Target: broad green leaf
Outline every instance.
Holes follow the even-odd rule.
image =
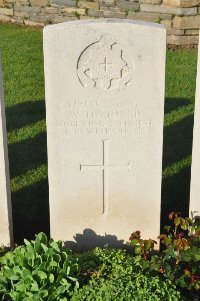
[[[39,290],[39,289],[38,285],[36,281],[35,281],[31,283],[31,291],[34,292],[38,292]]]
[[[181,219],[180,217],[176,217],[174,220],[174,222],[175,226],[176,226],[180,225]]]
[[[152,245],[150,240],[145,240],[144,243],[145,249],[148,250],[151,248],[151,244]]]
[[[8,269],[5,271],[5,276],[8,278],[12,278],[10,277],[15,276],[15,271],[14,273],[13,269]]]
[[[39,295],[42,299],[48,296],[48,291],[46,290],[41,290],[40,292],[39,290]]]
[[[131,239],[130,245],[134,245],[138,244],[138,239],[133,239],[132,241]]]
[[[172,241],[170,237],[166,237],[164,240],[165,245],[168,246],[171,242]]]
[[[24,292],[25,294],[26,290],[26,285],[24,284],[22,285],[18,285],[16,288],[16,290],[20,292]]]
[[[69,275],[70,271],[70,265],[69,267],[68,265],[66,274]]]
[[[47,245],[48,240],[46,234],[42,232],[40,232],[36,237],[37,240],[38,238],[40,242],[46,245]]]
[[[141,248],[142,247],[138,246],[135,248],[135,252],[137,255],[141,253]]]
[[[11,281],[15,281],[19,280],[19,276],[15,275],[12,275],[10,278]]]
[[[24,242],[26,246],[31,245],[31,242],[26,239],[24,239]]]
[[[57,267],[58,265],[58,263],[52,260],[49,264],[50,267]]]
[[[38,276],[39,276],[41,280],[43,280],[47,278],[47,274],[46,273],[42,271],[38,271]]]
[[[54,275],[53,274],[49,274],[49,279],[50,283],[53,283],[54,281]]]
[[[13,269],[14,273],[17,274],[21,275],[21,270],[19,266],[14,266]]]
[[[60,252],[60,249],[58,243],[57,243],[54,241],[52,241],[50,245],[52,248],[59,252]]]
[[[59,286],[56,290],[56,294],[59,295],[64,293],[66,289],[64,285]]]
[[[48,251],[48,248],[45,244],[41,243],[41,246],[42,248],[45,252]]]
[[[40,240],[37,238],[34,244],[34,248],[35,252],[39,254],[43,251]]]
[[[31,273],[30,270],[26,269],[23,269],[21,275],[22,279],[24,279],[28,277],[31,277]]]
[[[194,255],[195,258],[198,262],[200,259],[200,255],[196,254],[197,255]]]

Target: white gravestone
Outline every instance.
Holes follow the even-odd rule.
[[[12,221],[11,200],[10,186],[9,167],[8,161],[7,138],[5,112],[3,94],[3,80],[2,75],[1,56],[0,52],[0,217],[1,215],[0,222],[0,245],[6,246],[11,245],[13,241],[12,230]]]
[[[197,70],[196,91],[195,109],[194,120],[193,141],[192,161],[191,174],[191,179],[190,200],[190,207],[189,211],[191,216],[191,212],[195,212],[194,216],[195,215],[196,215],[200,216],[200,119],[200,67],[200,45],[199,43],[198,58]]]
[[[159,234],[160,226],[162,153],[163,131],[166,36],[165,30],[161,25],[135,21],[102,19],[70,22],[58,25],[48,26],[44,29],[44,48],[48,149],[49,188],[50,192],[50,213],[51,233],[52,237],[66,241],[73,240],[74,236],[83,234],[89,228],[94,238],[94,233],[100,238],[106,234],[127,242],[131,233],[139,228],[145,238],[156,238]],[[85,244],[90,244],[88,236]]]

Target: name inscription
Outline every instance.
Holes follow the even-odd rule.
[[[75,102],[67,102],[67,106],[65,112],[65,120],[57,121],[57,126],[61,127],[65,129],[66,134],[75,134],[79,135],[96,134],[128,135],[133,134],[145,135],[149,134],[150,130],[152,126],[152,121],[149,119],[145,119],[137,103],[132,102],[126,103],[126,105],[122,102],[118,102],[106,104],[106,107],[101,105],[97,102],[91,104],[91,103],[84,102],[82,103],[74,101]]]

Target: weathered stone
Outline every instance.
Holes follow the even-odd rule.
[[[115,6],[115,0],[98,0],[99,4],[103,6],[109,6],[107,7],[114,6]]]
[[[160,231],[160,207],[162,164],[162,147],[164,104],[165,58],[166,40],[166,32],[163,26],[156,24],[147,24],[143,22],[133,22],[125,20],[117,20],[103,19],[97,20],[70,22],[60,25],[47,26],[44,30],[44,49],[48,150],[48,164],[50,195],[50,213],[51,237],[63,240],[68,247],[71,241],[79,237],[80,249],[89,248],[102,241],[106,242],[109,246],[116,246],[128,241],[130,229],[141,229],[144,238],[157,237]]]
[[[154,4],[158,5],[161,4],[162,0],[139,0],[140,3]]]
[[[10,20],[11,23],[19,25],[23,25],[24,23],[24,19],[22,18],[17,18],[19,17],[15,18],[17,17],[12,17]]]
[[[30,1],[30,5],[33,6],[37,6],[44,7],[48,5],[48,0],[28,0]]]
[[[95,19],[89,16],[80,16],[80,18],[78,19],[82,20],[86,20],[91,19],[89,20],[93,19]]]
[[[104,17],[104,12],[102,11],[97,10],[93,10],[89,9],[88,12],[88,16],[95,17]]]
[[[120,8],[116,7],[110,7],[104,6],[100,6],[100,10],[103,11],[109,11],[117,13],[121,12]]]
[[[4,7],[4,1],[2,0],[0,0],[0,7]]]
[[[34,22],[48,24],[53,22],[54,16],[55,15],[31,15],[30,18],[30,20]]]
[[[164,14],[181,15],[196,15],[197,13],[197,9],[196,7],[188,8],[180,8],[168,6],[160,5],[142,4],[140,6],[140,11],[143,12],[160,13]]]
[[[58,8],[54,7],[44,7],[46,8],[42,8],[41,11],[42,14],[57,14],[59,10]]]
[[[10,186],[9,165],[8,158],[7,139],[6,122],[4,102],[3,95],[3,82],[2,73],[1,56],[0,52],[0,214],[1,218],[0,227],[0,245],[7,246],[13,244],[13,233],[12,220],[11,197]]]
[[[130,12],[129,10],[127,18],[129,19],[145,21],[150,22],[159,22],[161,18],[163,21],[165,18],[169,20],[173,16],[161,14],[149,13],[148,14],[139,12]]]
[[[124,0],[121,0],[117,1],[116,5],[120,8],[121,8],[122,11],[133,10],[133,11],[138,10],[139,10],[139,3],[137,2],[132,2]]]
[[[187,29],[189,30],[185,30],[185,35],[199,35],[199,29]]]
[[[43,28],[44,26],[44,24],[36,22],[30,21],[31,20],[26,20],[25,19],[24,24],[31,27]]]
[[[50,0],[50,4],[54,4],[58,5],[63,6],[75,7],[76,5],[76,0]]]
[[[179,29],[175,29],[171,28],[172,29],[167,29],[167,35],[175,35],[179,36],[180,34],[180,36],[184,35],[184,30]]]
[[[78,7],[81,8],[85,8],[97,10],[99,9],[99,4],[95,2],[87,1],[78,1]]]
[[[163,20],[160,22],[166,29],[170,29],[172,26],[172,20]]]
[[[15,17],[26,18],[30,17],[28,16],[30,15],[26,12],[22,11],[23,12],[17,11],[15,11],[14,14]],[[13,22],[14,24],[14,21]]]
[[[198,6],[200,4],[200,0],[163,0],[163,5],[165,5],[177,7],[191,7]]]
[[[167,44],[179,45],[180,46],[189,45],[193,45],[198,44],[199,38],[198,36],[182,36],[170,35],[172,36],[167,36]]]
[[[7,7],[7,4],[11,4],[16,3],[16,0],[5,0],[4,2],[6,5]]]
[[[16,5],[20,5],[18,6],[24,5],[22,6],[26,5],[29,6],[29,1],[27,0],[16,0]]]
[[[0,8],[0,15],[4,15],[11,16],[13,15],[13,9],[11,8]]]
[[[0,16],[0,22],[6,23],[10,21],[10,17],[9,16],[1,15]]]
[[[86,14],[86,10],[82,8],[70,7],[69,8],[65,8],[60,11],[63,13],[65,13],[69,15],[73,15],[72,16],[77,14],[78,15],[84,15]]]
[[[40,12],[41,10],[41,8],[39,7],[21,6],[15,5],[14,7],[14,11],[16,15],[16,12],[23,13],[21,12],[26,13],[30,15],[31,14],[36,14]]]
[[[121,12],[117,12],[106,10],[108,11],[104,11],[104,15],[106,18],[110,18],[125,19],[126,17],[126,13]]]
[[[200,28],[200,15],[196,15],[198,16],[188,17],[180,17],[176,16],[173,20],[173,27],[179,29],[195,29]]]
[[[189,209],[190,215],[192,215],[200,217],[200,198],[199,200],[200,192],[200,121],[200,68],[200,44],[199,42],[198,55],[197,71],[196,88],[196,93],[195,106],[194,119],[193,140],[192,160],[191,173],[190,199],[190,204]]]
[[[53,24],[61,23],[71,21],[73,21],[79,19],[75,16],[71,17],[67,16],[57,16],[59,15],[55,16],[53,20]]]

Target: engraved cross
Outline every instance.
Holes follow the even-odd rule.
[[[108,150],[109,140],[103,140],[103,164],[99,165],[97,164],[91,165],[93,164],[88,165],[84,164],[80,164],[80,170],[84,169],[82,168],[87,168],[97,170],[102,170],[103,172],[103,207],[102,214],[104,214],[108,212],[108,187],[109,189],[108,180],[108,173],[109,169],[128,169],[130,172],[131,166],[130,161],[128,164],[122,165],[110,165],[109,162]]]
[[[103,62],[99,64],[101,66],[102,65],[104,69],[105,72],[109,71],[108,70],[109,65],[112,65],[112,62],[108,62],[107,58],[105,57]]]

